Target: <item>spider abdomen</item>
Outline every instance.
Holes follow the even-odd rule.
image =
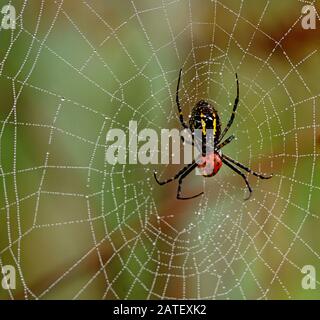
[[[220,154],[216,152],[214,152],[201,157],[199,162],[198,164],[198,168],[202,176],[207,177],[211,177],[217,174],[220,169],[222,165],[222,160]]]
[[[218,113],[213,106],[204,100],[200,100],[195,106],[192,110],[190,119],[189,124],[191,131],[198,129],[202,132],[204,144],[206,140],[205,136],[207,135],[207,130],[213,130],[214,141],[216,142],[219,140],[221,132],[221,125]]]

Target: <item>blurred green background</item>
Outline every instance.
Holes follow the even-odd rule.
[[[241,299],[317,299],[320,295],[319,281],[317,290],[304,290],[301,286],[303,265],[313,265],[320,273],[319,238],[320,175],[319,53],[320,35],[318,30],[304,30],[301,26],[302,1],[205,0],[73,1],[32,1],[9,1],[17,10],[17,26],[15,30],[0,29],[0,265],[15,265],[17,272],[17,289],[10,291],[0,289],[0,299],[162,299],[170,298]],[[238,139],[224,149],[225,153],[258,171],[275,174],[271,180],[261,181],[249,176],[254,193],[250,201],[244,201],[244,184],[240,177],[223,167],[216,177],[207,180],[191,174],[183,185],[185,194],[194,194],[204,189],[206,195],[195,200],[181,201],[175,199],[177,183],[159,187],[151,174],[155,169],[163,179],[174,174],[181,165],[110,165],[105,162],[106,134],[110,128],[119,128],[127,132],[129,120],[137,120],[139,129],[152,128],[160,134],[162,128],[179,128],[175,102],[175,89],[180,67],[183,71],[180,97],[186,119],[196,101],[204,98],[215,104],[225,126],[230,114],[236,93],[234,73],[238,72],[240,84],[240,106],[231,131]],[[9,2],[0,0],[0,8]]]

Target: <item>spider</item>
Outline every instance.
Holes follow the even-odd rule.
[[[201,141],[202,149],[202,154],[199,161],[194,160],[182,169],[173,177],[164,181],[159,181],[156,172],[154,172],[154,178],[159,185],[164,185],[177,179],[179,179],[179,183],[177,191],[177,199],[185,200],[195,198],[202,195],[203,192],[190,197],[185,197],[181,196],[181,188],[183,180],[197,167],[200,171],[201,175],[205,177],[211,177],[217,174],[222,166],[224,164],[242,177],[249,191],[249,195],[244,200],[248,200],[252,193],[252,189],[246,176],[239,168],[261,179],[270,179],[272,175],[265,175],[255,172],[239,162],[222,153],[221,149],[232,141],[236,137],[233,135],[229,136],[226,140],[222,141],[227,133],[233,122],[235,117],[239,101],[239,83],[237,73],[236,76],[237,92],[231,116],[227,125],[221,133],[221,123],[218,113],[213,105],[201,99],[193,108],[190,116],[189,127],[184,120],[182,110],[179,99],[179,91],[182,69],[180,69],[176,92],[176,102],[178,110],[180,122],[183,128],[191,130],[192,134],[192,145],[194,145],[194,130],[199,129],[203,132]],[[207,152],[206,147],[206,135],[207,129],[213,129],[213,133],[214,147],[211,151]]]

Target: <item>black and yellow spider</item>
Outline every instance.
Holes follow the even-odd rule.
[[[262,179],[268,179],[272,177],[272,175],[267,176],[253,171],[249,168],[224,154],[222,154],[221,149],[232,141],[236,137],[232,135],[222,142],[222,141],[232,124],[234,120],[239,101],[239,83],[237,74],[236,73],[237,94],[231,116],[227,125],[221,134],[221,124],[218,113],[212,105],[203,100],[199,101],[192,110],[189,122],[189,126],[185,123],[182,112],[182,109],[179,100],[179,89],[182,71],[182,69],[180,70],[176,93],[176,102],[178,109],[180,122],[184,129],[190,129],[193,134],[197,128],[203,132],[201,144],[202,146],[202,153],[200,161],[195,160],[191,163],[182,169],[173,177],[167,180],[161,182],[157,179],[156,172],[154,174],[155,179],[159,185],[164,185],[179,178],[179,184],[177,192],[177,199],[181,199],[183,200],[196,198],[204,193],[202,192],[191,197],[181,197],[181,187],[183,179],[192,172],[195,168],[199,167],[201,174],[205,177],[211,177],[217,174],[223,163],[226,165],[243,178],[249,191],[249,196],[244,200],[248,200],[251,196],[252,190],[245,174],[236,167],[238,167],[255,176]],[[206,145],[207,141],[206,136],[207,129],[211,129],[213,133],[214,147],[211,152],[206,150]],[[192,144],[194,144],[194,135],[192,135]]]

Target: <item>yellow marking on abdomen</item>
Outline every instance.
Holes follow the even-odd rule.
[[[206,124],[205,120],[202,119],[205,117],[203,113],[202,112],[200,116],[201,116],[202,131],[203,135],[206,135]]]

